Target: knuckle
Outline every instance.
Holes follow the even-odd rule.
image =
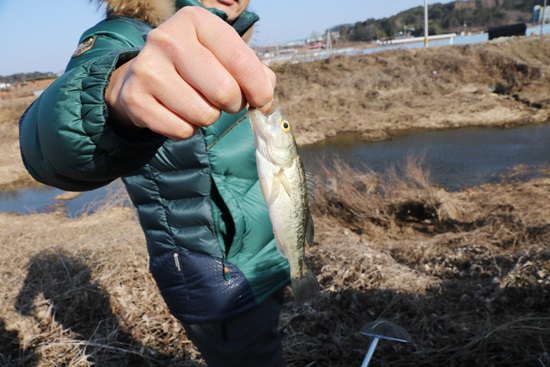
[[[121,90],[120,97],[121,102],[125,109],[132,111],[138,111],[142,108],[142,104],[140,103],[141,99],[141,95],[138,90],[130,85],[131,86],[126,86]]]
[[[200,118],[197,122],[197,125],[203,127],[209,126],[213,124],[219,119],[221,115],[221,111],[217,109],[209,107],[204,111],[204,112],[200,114]]]
[[[189,6],[182,8],[181,13],[186,14],[190,16],[196,17],[201,16],[199,15],[203,13],[200,11],[200,7],[192,7]]]
[[[133,64],[131,70],[130,76],[130,80],[137,84],[145,83],[146,86],[155,78],[154,65],[146,58],[137,58]]]
[[[213,93],[212,97],[212,102],[221,109],[227,112],[234,113],[239,112],[239,107],[242,103],[242,92],[239,86],[233,81],[226,80],[219,84]]]
[[[198,128],[188,123],[183,122],[185,123],[180,124],[178,128],[173,130],[171,138],[177,140],[183,140],[191,138],[196,132]]]
[[[165,46],[173,43],[173,39],[170,33],[166,31],[162,25],[152,30],[148,33],[147,38],[146,46],[151,45],[156,45]]]

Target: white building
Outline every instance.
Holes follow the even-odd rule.
[[[545,10],[545,8],[539,5],[535,5],[533,9],[533,17],[532,22],[535,23],[539,23],[541,22],[541,18],[544,12],[544,23],[550,23],[550,10],[547,6]]]

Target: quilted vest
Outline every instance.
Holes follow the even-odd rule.
[[[266,205],[262,195],[257,174],[251,125],[245,110],[235,115],[224,113],[216,123],[201,130],[190,139],[182,141],[166,140],[149,164],[122,179],[137,210],[140,222],[145,234],[150,260],[150,270],[172,314],[184,322],[197,323],[219,321],[233,317],[254,307],[289,283],[289,264],[277,251]],[[126,20],[138,24],[145,37],[148,30],[138,21]]]

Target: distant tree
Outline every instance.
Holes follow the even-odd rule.
[[[463,29],[465,24],[470,28],[486,28],[507,22],[528,21],[531,17],[532,10],[535,5],[542,5],[544,0],[500,0],[495,8],[486,8],[483,0],[476,0],[476,8],[455,9],[454,2],[443,4],[436,3],[429,6],[429,34],[439,34],[449,32],[457,32]],[[340,40],[345,41],[369,41],[393,37],[398,33],[403,31],[405,26],[415,30],[410,33],[414,36],[422,36],[424,32],[424,6],[417,6],[389,18],[375,19],[368,19],[362,22],[340,26]]]
[[[25,73],[18,73],[7,76],[0,76],[0,82],[14,84],[32,81],[56,78],[58,76],[52,72],[35,72]]]

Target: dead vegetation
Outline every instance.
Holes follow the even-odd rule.
[[[530,181],[489,185],[451,193],[431,185],[419,162],[412,158],[402,166],[381,174],[356,172],[340,163],[320,176],[313,210],[316,224],[316,245],[308,249],[308,259],[325,291],[313,305],[297,308],[288,297],[281,320],[280,329],[284,336],[285,356],[289,366],[359,366],[371,341],[358,333],[363,325],[374,320],[388,320],[405,328],[412,335],[413,343],[403,344],[381,341],[372,362],[373,366],[519,366],[550,365],[550,247],[549,199],[550,171],[546,170]],[[147,270],[147,256],[141,231],[130,208],[110,205],[103,209],[76,219],[66,219],[61,213],[29,215],[0,214],[2,252],[0,256],[1,275],[0,290],[0,366],[199,366],[204,365],[179,324],[168,312]]]
[[[358,334],[363,325],[374,320],[389,320],[407,329],[414,343],[404,344],[380,341],[371,366],[550,366],[550,170],[546,168],[533,175],[523,166],[504,182],[450,193],[432,185],[421,160],[413,159],[382,174],[365,169],[358,173],[341,163],[324,170],[318,180],[314,214],[316,229],[315,246],[308,248],[308,259],[325,291],[313,305],[296,308],[289,297],[280,322],[288,367],[359,367],[371,340]],[[169,314],[147,270],[147,256],[143,236],[131,208],[121,206],[125,194],[117,193],[106,202],[92,204],[80,218],[68,219],[62,213],[22,215],[0,213],[0,367],[37,367],[204,366],[199,354],[188,341],[179,323]],[[550,43],[534,38],[478,45],[411,51],[397,51],[352,58],[334,58],[326,61],[277,67],[279,99],[294,123],[300,143],[311,143],[346,131],[361,134],[367,139],[386,139],[396,130],[455,127],[474,125],[504,125],[548,121]],[[17,140],[17,119],[32,97],[0,100],[0,187],[4,189],[33,182],[20,161]]]
[[[550,51],[549,36],[542,38],[534,37],[460,46],[387,51],[355,57],[335,57],[325,60],[308,63],[280,65],[273,67],[277,74],[277,95],[284,110],[297,128],[298,142],[302,144],[311,144],[342,133],[351,132],[362,135],[365,140],[385,140],[400,132],[418,128],[429,129],[452,128],[470,126],[511,126],[549,121]]]

